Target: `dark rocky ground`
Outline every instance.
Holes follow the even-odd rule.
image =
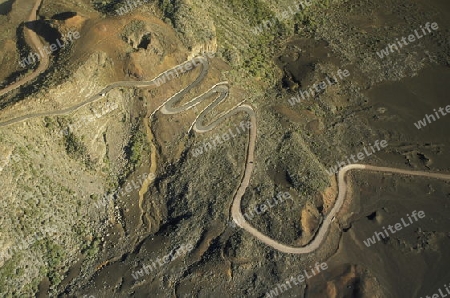
[[[251,221],[259,230],[284,243],[300,243],[309,237],[304,221],[314,231],[328,205],[322,194],[333,182],[324,170],[375,140],[387,139],[389,145],[385,150],[367,158],[364,163],[410,169],[450,172],[450,165],[446,131],[450,118],[443,118],[418,131],[413,124],[435,108],[446,106],[447,83],[449,78],[449,4],[443,0],[405,2],[398,0],[376,2],[349,0],[313,5],[304,18],[285,21],[284,35],[277,31],[257,37],[248,34],[247,19],[231,11],[240,5],[233,2],[192,1],[193,14],[184,14],[188,6],[180,6],[173,15],[165,14],[167,23],[173,22],[184,45],[202,45],[202,39],[215,29],[218,56],[203,84],[191,93],[192,98],[224,78],[232,83],[231,96],[220,109],[224,111],[245,99],[256,108],[258,120],[257,159],[251,185],[243,199],[243,212],[283,191],[289,191],[295,201],[276,207]],[[448,238],[449,226],[447,213],[449,194],[448,183],[429,179],[355,172],[351,176],[352,193],[322,247],[310,255],[285,255],[263,245],[246,232],[227,226],[232,197],[242,174],[246,140],[243,136],[195,159],[189,151],[216,134],[236,126],[245,117],[237,116],[212,132],[189,137],[185,134],[197,112],[192,111],[173,116],[159,115],[151,124],[154,140],[149,152],[156,150],[157,178],[146,193],[143,206],[149,217],[142,222],[137,204],[139,196],[135,190],[115,205],[125,221],[118,223],[116,214],[108,216],[109,225],[95,232],[102,235],[98,252],[71,262],[61,283],[52,293],[64,297],[130,297],[261,297],[291,276],[296,276],[317,262],[327,262],[330,268],[303,284],[283,293],[279,297],[417,297],[433,293],[448,280],[446,252],[450,244]],[[143,116],[195,78],[195,71],[158,89],[127,94],[125,98],[142,97],[138,104],[125,100],[126,114],[139,124]],[[414,210],[425,210],[426,218],[385,241],[368,248],[362,242],[388,224],[398,222],[401,217]],[[349,69],[351,75],[315,98],[292,107],[286,102],[293,94],[335,73],[339,69]],[[427,22],[438,22],[440,30],[381,60],[375,53],[397,38],[406,35]],[[132,273],[183,244],[193,244],[193,250],[135,281]],[[160,49],[170,48],[173,54],[178,43],[168,30],[161,30],[165,43]],[[146,158],[127,181],[148,170],[150,164]],[[40,297],[47,297],[48,279],[40,282]],[[144,55],[133,53],[126,59],[135,62],[144,61]],[[109,132],[110,146],[123,135]],[[125,128],[112,129],[127,135],[133,130],[124,124]],[[43,13],[50,15],[57,13],[46,5]],[[288,6],[290,1],[282,1],[275,9]],[[272,1],[263,1],[260,6],[268,9]],[[139,73],[139,67],[128,66],[127,70]],[[161,64],[154,74],[170,66]],[[80,7],[89,7],[88,1],[80,1]],[[144,15],[155,11],[150,9],[138,11]],[[59,7],[67,8],[70,4],[63,1]],[[202,36],[195,36],[201,27]],[[80,182],[81,189],[88,183]],[[311,215],[304,214],[307,207]],[[208,46],[215,46],[209,39]]]
[[[258,161],[252,185],[246,196],[244,206],[252,206],[282,189],[291,190],[296,202],[254,219],[255,225],[267,234],[286,243],[293,243],[302,233],[298,216],[308,200],[319,208],[323,201],[314,199],[323,188],[321,169],[331,165],[350,153],[361,151],[363,145],[378,139],[387,139],[390,147],[364,161],[370,164],[448,172],[449,165],[444,127],[450,119],[442,119],[423,131],[418,131],[413,124],[434,107],[445,106],[448,76],[448,10],[442,2],[435,1],[426,5],[418,2],[404,3],[397,1],[376,4],[362,1],[348,1],[317,12],[318,25],[314,33],[292,37],[279,54],[276,62],[286,75],[279,83],[285,90],[268,91],[264,102],[258,102],[259,134],[257,153]],[[428,179],[364,173],[352,174],[353,191],[339,228],[334,227],[322,250],[307,256],[293,256],[281,254],[259,243],[245,232],[231,230],[225,226],[227,210],[238,176],[223,178],[220,173],[228,167],[238,174],[244,143],[238,147],[219,151],[205,157],[208,168],[187,160],[176,165],[179,172],[173,190],[181,196],[176,203],[168,202],[173,214],[182,214],[183,220],[170,224],[156,235],[178,243],[193,239],[201,249],[186,256],[183,264],[171,264],[145,281],[134,286],[129,271],[158,255],[151,250],[161,239],[153,236],[136,253],[98,273],[84,293],[94,293],[101,287],[121,295],[145,296],[149,293],[163,297],[210,297],[216,295],[228,297],[261,297],[279,283],[317,261],[328,261],[330,269],[310,281],[307,288],[302,286],[284,293],[280,297],[413,297],[432,293],[434,288],[447,280],[445,251],[448,247],[446,208],[449,193],[447,183]],[[313,101],[305,102],[291,108],[286,103],[292,90],[305,88],[340,69],[347,69],[352,73],[348,80],[330,88]],[[435,35],[427,37],[383,61],[375,53],[397,37],[404,35],[428,21],[437,21],[441,28]],[[424,221],[373,247],[367,249],[362,242],[383,226],[394,222],[414,210],[424,210],[428,216]],[[206,195],[208,189],[227,190],[230,196],[213,197]],[[125,271],[115,284],[104,284],[119,268]],[[375,212],[376,220],[365,217]],[[196,177],[188,176],[195,171]]]

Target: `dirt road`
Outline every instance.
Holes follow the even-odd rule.
[[[177,114],[188,110],[194,107],[199,103],[209,98],[215,98],[196,118],[189,129],[189,133],[192,129],[199,133],[210,131],[227,119],[238,113],[245,113],[249,115],[251,124],[243,176],[234,196],[231,208],[231,215],[236,224],[264,243],[284,253],[299,254],[311,253],[321,245],[329,230],[332,219],[337,215],[343,204],[347,190],[345,179],[347,172],[354,170],[361,170],[419,176],[441,179],[450,180],[450,174],[430,173],[422,171],[412,171],[386,167],[380,167],[358,164],[352,164],[341,168],[337,175],[338,179],[338,196],[335,204],[321,225],[313,240],[304,247],[295,247],[283,244],[265,235],[248,223],[241,212],[241,200],[249,184],[254,165],[254,154],[256,143],[257,130],[256,115],[254,110],[250,105],[240,104],[223,113],[217,117],[208,125],[203,124],[205,115],[229,96],[229,89],[228,82],[222,82],[213,86],[207,91],[179,107],[174,107],[190,90],[198,85],[208,73],[209,63],[205,57],[199,57],[202,69],[198,77],[192,83],[163,102],[149,117],[150,122],[155,113],[160,111],[164,114]],[[0,123],[0,127],[15,124],[32,118],[67,114],[99,99],[105,94],[114,88],[121,87],[143,87],[155,86],[157,79],[169,73],[171,69],[162,73],[151,81],[137,82],[122,81],[111,84],[103,89],[100,93],[75,106],[63,110],[44,113],[29,114]],[[191,61],[185,61],[181,66]]]
[[[46,55],[40,55],[39,65],[37,69],[32,73],[26,76],[20,80],[8,86],[0,91],[0,96],[3,96],[5,94],[26,84],[34,79],[48,68],[49,64],[49,57]],[[30,44],[34,49],[37,53],[44,46],[40,40],[38,35],[33,31],[31,29],[25,28],[25,35],[28,37]],[[28,22],[37,21],[37,13],[43,0],[37,0],[28,19]]]

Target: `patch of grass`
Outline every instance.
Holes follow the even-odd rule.
[[[45,243],[46,256],[49,269],[47,275],[52,285],[58,285],[62,281],[62,277],[59,271],[60,271],[65,258],[66,254],[63,248],[57,244],[52,241],[48,240]]]
[[[229,5],[233,8],[233,12],[234,11],[249,19],[251,25],[256,25],[264,20],[272,18],[274,15],[272,11],[268,8],[266,4],[259,0],[249,0],[245,1],[239,0],[228,0]]]
[[[83,143],[76,137],[74,133],[70,132],[68,134],[64,136],[65,143],[66,149],[67,154],[75,159],[82,158],[87,154],[87,150]]]
[[[45,127],[52,129],[55,127],[56,123],[54,119],[50,117],[46,116],[45,118],[44,116]]]
[[[150,147],[147,141],[145,133],[138,127],[134,132],[127,147],[125,149],[126,156],[129,161],[129,170],[134,170],[141,163],[143,155],[148,155],[150,152]]]
[[[86,147],[82,141],[72,132],[68,132],[68,133],[64,135],[65,148],[68,155],[72,158],[78,160],[82,160],[89,169],[93,169],[93,164]]]
[[[7,281],[13,278],[17,275],[16,269],[20,260],[20,253],[15,253],[12,257],[12,258],[6,261],[4,265],[0,268],[0,292],[4,293],[5,288],[4,288],[7,283]]]
[[[158,0],[158,5],[162,12],[165,18],[169,20],[175,28],[176,17],[176,13],[180,6],[180,2],[182,1],[176,0]]]
[[[126,41],[127,41],[127,37],[133,34],[134,33],[144,31],[146,26],[144,21],[140,20],[134,20],[127,24],[123,30],[122,34],[122,38]]]
[[[111,15],[115,14],[115,10],[119,8],[120,6],[125,5],[126,5],[126,1],[122,0],[110,0],[108,1],[103,0],[99,1],[95,1],[93,4],[94,9],[104,14]]]
[[[31,295],[31,293],[36,293],[38,290],[38,286],[44,274],[42,274],[33,279],[30,283],[26,284],[19,288],[10,286],[12,280],[17,277],[23,276],[27,274],[26,268],[21,267],[20,263],[24,256],[22,252],[17,252],[0,268],[0,294],[4,297],[31,297]],[[39,267],[39,273],[45,273],[45,267]],[[30,294],[29,295],[24,294],[26,293]]]
[[[86,248],[83,252],[86,256],[87,257],[92,257],[97,255],[100,249],[101,241],[100,239],[96,238],[91,242],[91,243],[89,247]]]

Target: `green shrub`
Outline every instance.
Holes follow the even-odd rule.
[[[149,151],[149,145],[146,139],[145,133],[141,130],[137,129],[131,138],[129,144],[125,149],[128,159],[130,163],[130,169],[135,169],[140,163],[142,159],[143,154],[144,154],[148,155]]]

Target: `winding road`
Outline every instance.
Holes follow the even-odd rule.
[[[439,179],[450,180],[450,175],[444,174],[405,170],[387,167],[380,167],[358,164],[348,165],[340,169],[337,175],[338,181],[338,195],[334,206],[324,220],[313,240],[303,247],[295,247],[283,244],[262,233],[246,221],[241,211],[241,200],[249,184],[254,165],[254,156],[257,132],[256,117],[255,110],[248,104],[239,104],[218,116],[208,125],[204,125],[204,116],[229,96],[229,89],[228,82],[222,82],[215,85],[205,92],[179,107],[175,107],[190,90],[200,84],[209,71],[209,61],[203,57],[196,57],[201,62],[194,67],[201,66],[202,69],[197,78],[189,85],[169,98],[150,114],[149,123],[156,112],[160,111],[164,114],[176,114],[189,110],[208,98],[214,98],[210,104],[196,117],[188,131],[189,134],[192,130],[198,133],[210,131],[227,119],[238,113],[245,113],[250,117],[251,125],[249,132],[244,172],[239,185],[234,195],[231,210],[231,215],[236,224],[264,243],[281,252],[293,254],[303,254],[310,253],[319,248],[326,236],[333,218],[338,213],[342,206],[347,192],[347,186],[345,179],[347,172],[354,170],[362,170],[380,172],[385,172],[415,176],[420,176]],[[72,107],[58,111],[30,114],[5,121],[0,123],[0,128],[24,121],[32,118],[67,114],[97,100],[112,89],[120,87],[141,88],[156,86],[155,82],[161,77],[169,74],[175,67],[162,73],[151,81],[137,82],[122,81],[110,84],[97,94],[82,102]],[[189,60],[176,67],[181,67],[193,60]]]
[[[338,196],[334,205],[330,212],[326,217],[312,241],[303,247],[295,247],[282,244],[263,234],[256,229],[247,222],[240,211],[240,197],[235,199],[233,206],[233,218],[237,225],[238,225],[249,232],[254,236],[264,243],[284,253],[297,254],[303,254],[310,253],[319,248],[326,236],[333,218],[340,211],[345,199],[347,190],[347,186],[345,179],[347,172],[354,170],[362,170],[378,172],[383,172],[401,174],[413,176],[420,176],[439,179],[448,180],[450,181],[450,174],[431,173],[423,171],[415,171],[405,170],[387,167],[381,167],[359,164],[350,164],[340,169],[337,175],[338,177]]]

